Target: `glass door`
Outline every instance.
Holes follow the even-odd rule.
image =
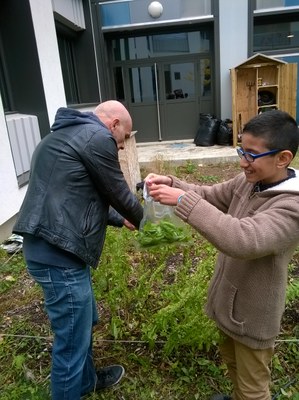
[[[161,110],[163,117],[164,126],[163,135],[163,140],[187,139],[194,138],[198,122],[198,112],[199,108],[198,103],[198,78],[196,64],[193,59],[189,61],[183,62],[162,63],[163,77],[163,89],[162,87],[163,98],[161,102]]]
[[[133,129],[138,131],[135,139],[139,142],[194,139],[198,126],[200,112],[210,112],[212,101],[211,95],[210,62],[208,58],[183,57],[180,61],[177,56],[175,62],[161,59],[154,62],[131,62],[124,66],[115,68],[114,73],[117,99],[123,101],[128,108],[133,120]]]
[[[129,92],[129,109],[132,116],[134,126],[135,126],[138,131],[138,138],[141,141],[162,141],[160,110],[159,74],[156,62],[155,64],[130,67],[127,68]]]
[[[194,139],[198,124],[200,112],[212,112],[212,84],[207,82],[203,91],[204,80],[209,80],[206,62],[210,63],[213,40],[213,30],[211,25],[197,31],[162,33],[149,32],[149,34],[138,36],[113,37],[109,43],[108,50],[114,73],[115,97],[127,106],[132,116],[133,122],[133,129],[138,131],[135,140],[145,142],[150,141]]]

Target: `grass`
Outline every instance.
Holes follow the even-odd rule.
[[[192,231],[193,242],[186,246],[167,246],[142,252],[137,246],[134,234],[126,229],[108,228],[104,250],[98,270],[93,271],[93,283],[101,320],[94,333],[94,358],[97,366],[118,363],[123,364],[126,370],[125,378],[114,389],[91,395],[89,399],[122,400],[177,400],[207,400],[213,393],[222,392],[229,393],[231,389],[225,366],[221,362],[217,348],[218,332],[213,323],[205,316],[203,309],[209,280],[212,274],[216,253],[215,249],[198,234]],[[52,335],[48,321],[43,310],[43,299],[39,287],[33,283],[26,272],[21,253],[10,256],[0,250],[0,400],[48,400]],[[276,400],[290,399],[299,400],[299,383],[298,379],[299,351],[298,347],[299,335],[297,308],[299,304],[299,248],[289,266],[288,302],[272,365],[272,393]],[[156,165],[149,168],[160,173],[173,173],[188,180],[197,179],[209,184],[222,180],[228,172],[237,173],[236,164],[201,167],[194,166],[191,161],[179,167],[158,159]]]

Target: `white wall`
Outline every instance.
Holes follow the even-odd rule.
[[[30,4],[40,65],[47,108],[50,124],[53,123],[57,109],[62,106],[66,106],[66,102],[56,34],[51,0],[30,0]],[[6,123],[2,102],[0,97],[0,180],[1,184],[0,195],[0,243],[10,235],[13,222],[19,210],[26,192],[27,185],[19,189],[15,171]]]
[[[60,107],[66,106],[66,101],[59,55],[54,19],[51,0],[30,0],[30,4],[36,41],[39,57],[41,71],[47,107],[50,124],[53,123],[56,111]]]
[[[231,100],[232,96],[231,91],[230,69],[243,62],[248,58],[248,0],[219,0],[219,31],[220,59],[220,73],[221,95],[221,119],[231,118],[232,114],[232,107]]]
[[[55,13],[57,13],[58,18],[73,29],[76,30],[80,30],[85,28],[85,24],[83,8],[82,0],[52,0],[52,7]]]

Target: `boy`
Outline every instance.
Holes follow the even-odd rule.
[[[217,394],[213,400],[271,400],[269,363],[273,354],[275,338],[279,333],[281,318],[284,310],[287,281],[288,266],[291,256],[299,242],[299,181],[298,172],[288,167],[297,152],[299,135],[296,121],[285,112],[274,110],[256,116],[245,125],[241,139],[242,147],[237,149],[243,173],[228,181],[211,186],[203,186],[186,183],[173,176],[148,175],[145,181],[152,197],[161,203],[175,206],[175,214],[188,223],[208,240],[220,251],[209,289],[206,310],[209,317],[213,319],[223,334],[224,340],[220,347],[220,353],[227,366],[234,390],[232,396]]]

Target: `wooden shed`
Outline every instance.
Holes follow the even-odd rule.
[[[244,124],[257,114],[273,109],[279,109],[287,112],[296,119],[297,66],[297,64],[289,63],[258,53],[248,59],[239,65],[231,69],[232,99],[233,142],[233,146],[237,146]]]

